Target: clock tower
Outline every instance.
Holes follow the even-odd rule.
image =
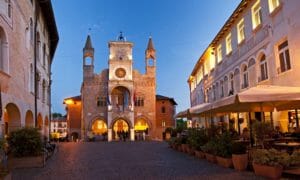
[[[121,32],[117,40],[109,42],[109,61],[108,88],[109,102],[112,102],[108,106],[108,115],[107,119],[109,124],[115,124],[115,121],[123,120],[127,123],[128,127],[128,131],[130,131],[130,139],[134,141],[134,102],[133,97],[134,91],[133,70],[133,66],[132,51],[133,43],[127,41]],[[108,128],[108,140],[111,141],[113,134],[113,127]]]

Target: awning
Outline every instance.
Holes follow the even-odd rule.
[[[275,107],[278,110],[284,110],[295,109],[300,108],[300,87],[288,87],[280,86],[260,85],[262,86],[257,86],[244,91],[235,95],[228,97],[222,99],[213,103],[211,108],[212,112],[216,113],[229,112],[250,112],[269,111],[273,111]]]
[[[205,114],[201,112],[208,112],[211,108],[211,103],[203,103],[198,105],[197,105],[187,109],[178,113],[177,113],[175,117],[178,118],[190,118],[192,117],[204,115]]]

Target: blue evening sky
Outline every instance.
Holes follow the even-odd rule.
[[[173,97],[178,104],[177,108],[177,112],[190,107],[189,90],[187,80],[195,64],[202,53],[206,48],[240,2],[240,0],[52,0],[57,26],[60,38],[52,66],[52,77],[53,81],[52,88],[52,111],[65,114],[64,106],[62,103],[64,98],[79,95],[82,81],[82,49],[85,43],[87,35],[91,35],[93,47],[95,48],[95,72],[98,73],[103,69],[108,67],[108,42],[116,39],[120,31],[122,31],[127,40],[134,43],[133,53],[134,67],[144,74],[145,68],[144,52],[150,35],[152,36],[157,55],[157,94]]]

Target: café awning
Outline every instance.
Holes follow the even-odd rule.
[[[283,110],[295,109],[300,108],[300,87],[270,86],[272,85],[262,85],[260,86],[256,86],[235,95],[230,96],[222,99],[213,103],[212,106],[211,111],[215,113],[230,112],[250,112],[269,111],[273,111],[275,107],[278,111]]]

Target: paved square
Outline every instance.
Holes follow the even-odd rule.
[[[25,169],[13,170],[13,180],[26,179],[56,179],[54,180],[63,179],[65,180],[70,179],[74,180],[95,179],[167,179],[233,179],[260,179],[251,172],[239,172],[232,169],[223,168],[215,164],[208,163],[206,160],[200,160],[192,156],[172,150],[165,142],[83,142],[77,143],[70,142],[66,143],[60,143],[58,152],[48,161],[45,168]]]

